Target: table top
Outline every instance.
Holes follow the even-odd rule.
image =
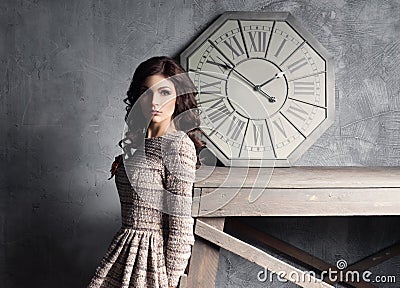
[[[348,166],[340,167],[298,166],[286,168],[254,168],[232,167],[224,167],[202,166],[196,173],[196,181],[193,186],[196,188],[202,188],[223,187],[230,188],[234,187],[249,188],[324,188],[328,187],[335,188],[396,188],[400,187],[400,167],[360,167]]]

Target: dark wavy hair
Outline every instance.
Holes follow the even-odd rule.
[[[117,143],[123,149],[122,143],[129,139],[134,144],[143,141],[143,129],[147,129],[147,123],[143,115],[135,115],[134,120],[129,115],[133,106],[139,99],[141,95],[141,86],[145,81],[147,77],[158,74],[162,75],[172,81],[175,86],[177,94],[174,112],[172,116],[172,119],[183,112],[186,112],[173,121],[177,130],[181,130],[185,132],[193,142],[195,146],[197,155],[197,166],[200,166],[199,156],[200,150],[206,147],[205,142],[199,139],[197,135],[204,133],[199,129],[200,123],[199,111],[197,108],[197,102],[195,98],[197,92],[193,83],[182,66],[173,59],[167,56],[154,56],[139,64],[134,73],[128,90],[126,93],[127,97],[122,101],[127,105],[126,110],[125,121],[128,127],[125,137]],[[133,121],[136,123],[131,123]]]

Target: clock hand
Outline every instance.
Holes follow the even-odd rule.
[[[240,76],[244,79],[252,86],[253,90],[254,90],[259,92],[269,100],[269,102],[276,102],[276,98],[273,96],[268,95],[267,93],[262,90],[261,91],[261,86],[257,85],[255,85],[249,80],[245,77],[239,72],[236,69],[232,68],[233,72],[234,71]]]
[[[251,85],[253,89],[257,86],[256,85],[242,74],[233,67],[231,69],[235,72],[242,78],[246,81]]]
[[[276,100],[276,98],[272,96],[268,95],[268,94],[261,90],[261,88],[256,85],[242,74],[232,66],[227,66],[235,72],[242,78],[250,84],[253,89],[254,90],[259,92],[269,100],[269,102],[275,102]]]
[[[276,75],[266,81],[259,85],[256,85],[260,88],[265,85],[274,80],[280,78],[284,76],[285,72],[280,72],[276,73]]]
[[[270,95],[259,88],[257,84],[255,88],[254,86],[254,90],[258,91],[259,92],[269,100],[269,102],[276,102],[276,98],[275,97]]]
[[[276,98],[272,96],[268,95],[268,94],[261,90],[261,86],[257,85],[256,85],[237,70],[236,70],[234,66],[224,61],[220,57],[216,56],[226,65],[224,66],[228,69],[232,69],[235,72],[243,79],[249,83],[253,89],[254,90],[259,92],[269,100],[269,102],[275,102],[276,100]],[[274,76],[277,77],[278,74],[283,76],[282,72],[281,72]],[[279,77],[281,77],[280,75]]]
[[[218,57],[225,65],[227,69],[230,69],[237,73],[240,77],[249,83],[252,86],[253,90],[256,85],[242,74],[237,70],[236,70],[234,66],[224,61],[219,57]]]

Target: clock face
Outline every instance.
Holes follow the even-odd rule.
[[[223,15],[196,39],[181,55],[181,63],[187,70],[197,89],[197,100],[201,113],[201,128],[207,138],[207,145],[226,166],[272,166],[287,166],[300,157],[333,122],[334,104],[332,60],[326,51],[310,34],[300,27],[294,18],[288,13],[236,12],[228,12]]]

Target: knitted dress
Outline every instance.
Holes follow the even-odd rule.
[[[194,243],[194,237],[193,232],[194,220],[191,216],[192,189],[195,178],[196,162],[197,158],[194,144],[185,132],[179,131],[161,136],[144,139],[144,149],[136,150],[131,159],[122,159],[122,155],[118,156],[113,164],[116,184],[120,200],[122,225],[113,238],[93,277],[87,288],[109,287],[120,288],[126,287],[135,288],[147,287],[158,288],[176,287],[181,276],[184,272],[191,254],[191,247]]]

